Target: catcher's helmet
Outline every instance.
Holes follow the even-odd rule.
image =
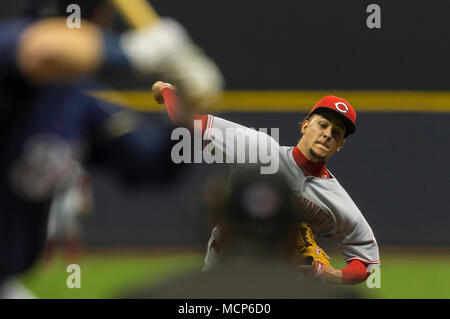
[[[279,174],[269,175],[260,173],[260,167],[255,165],[250,165],[242,167],[235,173],[231,180],[229,194],[224,204],[223,218],[228,221],[226,224],[227,231],[230,235],[270,241],[283,237],[288,229],[299,221],[300,217],[294,207],[294,195],[290,187],[284,177]]]

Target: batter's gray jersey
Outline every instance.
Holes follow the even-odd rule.
[[[346,262],[356,259],[366,264],[379,264],[379,252],[377,243],[372,230],[359,209],[344,189],[330,171],[331,178],[321,178],[305,175],[297,165],[292,155],[293,147],[280,146],[277,141],[264,132],[260,132],[220,118],[209,115],[203,139],[211,143],[203,148],[206,153],[214,149],[214,155],[216,159],[223,158],[225,162],[234,164],[245,163],[258,163],[262,165],[262,173],[274,173],[278,171],[285,175],[299,199],[307,208],[305,220],[313,231],[315,236],[321,238],[326,238],[339,245]],[[212,232],[208,245],[204,269],[207,269],[217,263],[219,257],[212,244],[214,240],[220,240],[220,230],[217,226]]]

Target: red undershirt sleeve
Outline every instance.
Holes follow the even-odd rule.
[[[166,87],[161,90],[161,94],[164,100],[166,110],[173,124],[177,123],[178,115],[179,117],[179,109],[180,101],[175,91],[171,89]],[[207,115],[197,115],[199,114],[195,115],[194,120],[201,120],[202,122],[202,134],[206,129],[206,128],[208,117]]]
[[[367,271],[367,267],[365,264],[358,260],[352,260],[345,268],[341,269],[343,277],[342,278],[342,283],[344,284],[353,285],[358,284],[364,281],[368,278],[369,274]]]
[[[201,120],[202,122],[202,135],[205,132],[208,119],[208,115],[200,115],[196,114],[194,118],[194,120]]]
[[[177,96],[175,91],[171,89],[166,87],[161,90],[161,94],[164,100],[166,110],[172,122],[172,123],[176,123],[177,121],[179,106],[180,101],[178,97]]]

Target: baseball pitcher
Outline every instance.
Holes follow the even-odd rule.
[[[285,175],[298,198],[298,204],[305,210],[304,222],[299,226],[298,247],[296,262],[299,268],[324,281],[345,284],[357,284],[366,280],[369,274],[369,265],[379,264],[379,252],[377,243],[371,228],[354,202],[335,177],[326,167],[326,162],[336,152],[341,150],[348,136],[355,132],[356,113],[353,107],[344,99],[330,95],[323,98],[317,102],[308,115],[300,124],[301,137],[296,146],[281,146],[268,135],[212,115],[197,115],[197,120],[201,120],[204,145],[204,151],[213,150],[216,157],[218,153],[225,158],[227,163],[240,158],[239,151],[245,150],[245,160],[251,160],[252,156],[258,157],[254,150],[264,149],[269,151],[271,160],[277,162],[273,167],[277,167],[281,173]],[[171,119],[176,121],[178,100],[173,86],[167,83],[158,82],[153,85],[153,92],[157,101],[164,102]],[[316,244],[314,236],[326,238],[338,244],[347,263],[346,267],[342,269],[333,268],[326,253]],[[207,270],[220,260],[220,248],[221,230],[215,226],[209,240],[204,270]],[[260,161],[260,165],[268,164],[268,161]]]

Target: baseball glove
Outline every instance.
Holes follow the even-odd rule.
[[[295,260],[296,266],[312,265],[311,271],[313,276],[321,278],[323,277],[327,268],[330,264],[329,257],[317,244],[314,238],[311,228],[307,224],[302,222],[300,225],[299,233],[297,239],[297,246],[298,248],[295,255]]]

